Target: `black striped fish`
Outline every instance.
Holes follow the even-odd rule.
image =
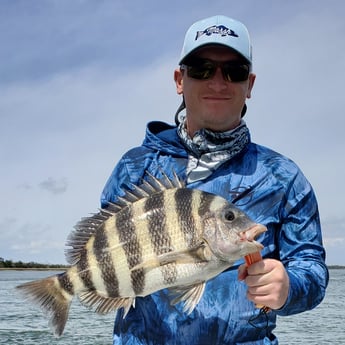
[[[267,229],[263,226],[255,223],[241,211],[222,197],[195,189],[186,188],[176,175],[170,179],[164,174],[160,181],[149,174],[141,186],[135,186],[116,202],[92,216],[81,220],[69,237],[67,243],[66,257],[71,266],[66,272],[42,280],[25,283],[17,287],[29,298],[40,305],[50,318],[50,324],[56,336],[60,336],[63,332],[68,316],[70,304],[74,295],[78,296],[81,302],[101,314],[124,307],[125,315],[134,304],[136,297],[145,296],[167,287],[176,295],[171,304],[183,302],[185,312],[190,313],[195,307],[202,296],[205,286],[205,282],[229,267],[239,258],[262,249],[262,245],[253,239]]]

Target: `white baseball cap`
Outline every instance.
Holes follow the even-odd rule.
[[[182,64],[187,57],[201,47],[208,45],[221,45],[232,49],[242,56],[251,64],[252,62],[252,49],[250,41],[249,33],[245,25],[238,21],[228,17],[220,15],[216,15],[196,22],[190,27],[186,33],[182,50],[179,64]]]

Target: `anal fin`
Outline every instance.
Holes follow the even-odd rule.
[[[124,317],[126,316],[131,307],[135,305],[135,298],[131,297],[119,297],[115,298],[111,297],[105,297],[100,295],[95,291],[89,291],[81,294],[79,296],[81,303],[88,307],[94,308],[98,314],[106,314],[117,309],[124,308]]]

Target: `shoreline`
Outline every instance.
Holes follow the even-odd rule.
[[[58,267],[54,266],[56,267],[32,267],[34,268],[26,267],[28,268],[22,267],[0,267],[0,271],[10,271],[8,270],[17,271],[65,271],[70,267]],[[332,265],[328,266],[329,271],[330,270],[339,269],[345,269],[345,266],[339,265]]]
[[[17,271],[65,271],[70,267],[44,267],[38,268],[40,267],[30,268],[26,268],[8,267],[2,267],[1,266],[0,271],[10,271],[8,270]]]

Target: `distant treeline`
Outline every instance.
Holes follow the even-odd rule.
[[[66,268],[70,267],[68,265],[54,264],[45,264],[33,262],[26,262],[18,261],[6,260],[0,257],[0,269],[3,268],[11,268],[15,269],[30,268],[34,269],[55,268]],[[344,269],[345,267],[345,266],[337,265],[331,265],[327,267],[330,269]]]
[[[33,269],[40,268],[65,268],[69,267],[68,265],[54,264],[45,264],[33,262],[26,262],[18,261],[6,260],[0,257],[0,268],[11,268],[15,269],[28,268],[35,268]]]

